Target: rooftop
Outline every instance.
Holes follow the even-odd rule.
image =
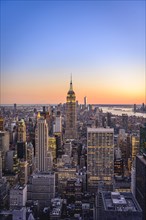
[[[52,208],[50,215],[53,216],[60,216],[61,215],[61,211],[62,207],[63,199],[57,198],[55,198],[51,200]]]
[[[27,186],[25,185],[21,185],[17,184],[19,185],[15,185],[13,189],[16,190],[22,190]]]
[[[32,177],[35,178],[49,178],[47,177],[51,178],[49,177],[54,177],[54,172],[50,171],[48,172],[37,172],[32,174]]]
[[[103,127],[99,128],[92,128],[88,127],[87,130],[87,132],[91,132],[104,133],[114,133],[114,129],[112,128],[101,128]]]
[[[129,212],[129,211],[134,212],[141,212],[141,209],[136,200],[133,196],[132,193],[122,192],[124,193],[114,192],[102,192],[102,201],[103,199],[104,208],[106,211],[110,211]]]

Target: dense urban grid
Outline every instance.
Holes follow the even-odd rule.
[[[76,219],[83,220],[146,220],[146,116],[146,107],[143,103],[140,107],[133,105],[133,112],[141,112],[144,116],[139,117],[134,115],[128,116],[125,112],[121,115],[115,115],[110,112],[111,105],[108,112],[103,112],[102,106],[88,104],[86,96],[84,99],[84,104],[80,104],[76,101],[76,97],[71,78],[70,85],[65,104],[40,106],[42,105],[28,105],[0,106],[0,113],[0,219],[27,220],[39,219],[46,220]]]

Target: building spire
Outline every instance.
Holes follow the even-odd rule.
[[[72,74],[71,72],[71,76],[70,85],[70,90],[72,91],[73,90],[72,79]]]

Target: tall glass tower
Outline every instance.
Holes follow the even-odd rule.
[[[75,92],[73,90],[72,77],[70,83],[70,88],[67,94],[66,103],[66,121],[65,138],[68,139],[76,139],[77,137],[76,120],[77,122],[76,109],[76,99]]]

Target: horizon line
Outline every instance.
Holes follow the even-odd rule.
[[[6,106],[7,105],[15,105],[13,104],[20,105],[53,105],[66,104],[66,102],[62,103],[10,103],[12,104],[8,103],[4,104],[5,103],[0,104],[0,107],[4,105]],[[142,103],[137,103],[139,104],[134,103],[130,104],[122,103],[95,103],[97,104],[89,103],[85,105],[136,105],[134,104],[139,105],[140,105],[144,104],[145,106],[145,103],[144,102]],[[79,105],[84,105],[84,103],[79,103]]]

